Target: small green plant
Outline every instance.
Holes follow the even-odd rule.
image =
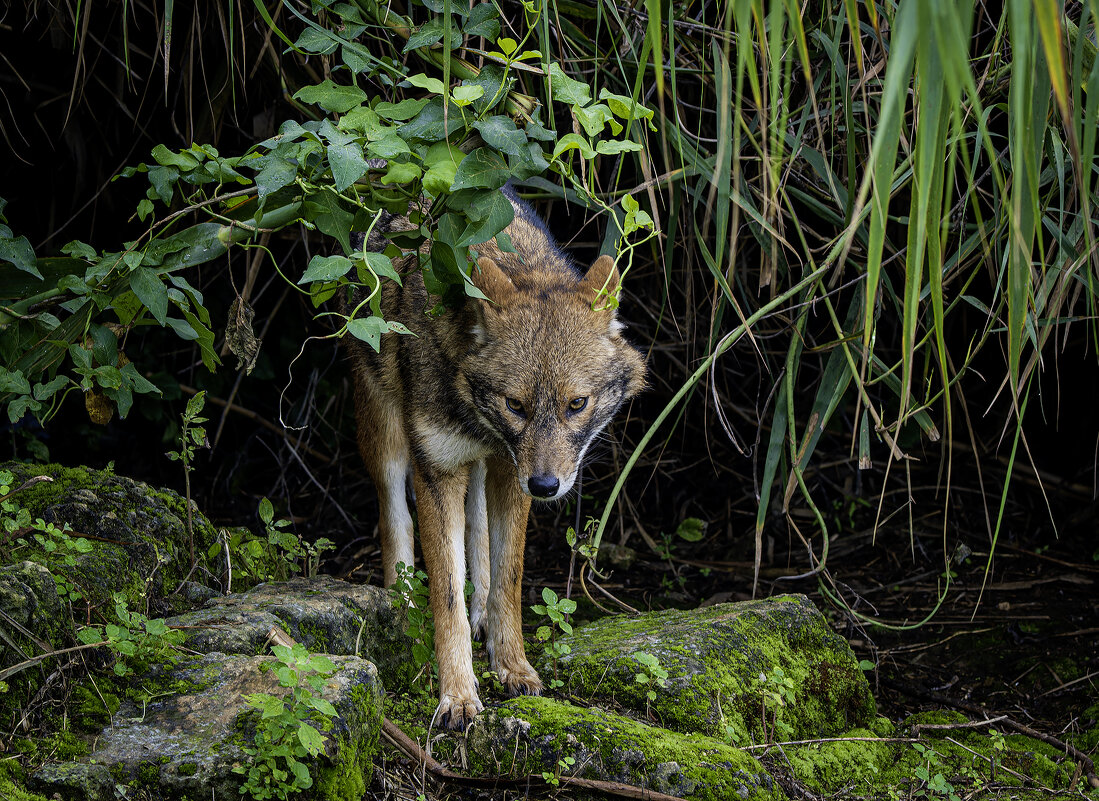
[[[414,661],[422,672],[426,671],[429,678],[428,686],[437,669],[433,661],[434,649],[434,626],[432,613],[430,608],[426,574],[423,570],[417,571],[402,562],[396,565],[397,578],[390,591],[392,606],[404,613],[408,623],[404,633],[413,640],[412,650]]]
[[[761,702],[761,719],[764,737],[772,742],[788,738],[793,735],[794,729],[784,718],[784,711],[796,702],[796,685],[793,679],[787,675],[781,667],[775,666],[768,675],[761,672],[755,682],[755,688],[760,692]]]
[[[557,689],[563,686],[564,682],[558,678],[558,659],[572,652],[568,645],[558,641],[558,630],[566,634],[572,634],[572,628],[566,617],[576,610],[576,603],[570,599],[558,597],[556,593],[549,588],[544,588],[541,595],[544,603],[531,606],[532,611],[539,616],[549,618],[549,625],[540,625],[536,632],[536,640],[545,644],[544,653],[552,660],[554,676],[548,683],[549,689]]]
[[[640,669],[634,676],[635,684],[642,686],[646,689],[646,714],[649,714],[649,704],[655,701],[658,696],[654,687],[665,688],[669,673],[661,665],[658,657],[646,652],[636,652],[630,657],[640,665]]]
[[[192,518],[190,477],[197,447],[208,447],[206,431],[200,424],[207,422],[207,418],[200,416],[205,403],[205,391],[200,391],[188,400],[183,416],[179,439],[180,451],[167,451],[166,456],[172,461],[182,461],[184,472],[186,511],[186,527],[188,535],[190,559],[193,565],[195,560],[193,524]]]
[[[574,757],[568,756],[563,756],[557,763],[553,772],[547,771],[543,771],[541,775],[544,781],[555,787],[560,786],[560,776],[569,770],[574,766],[576,761]]]
[[[259,504],[258,513],[267,533],[267,541],[276,551],[284,554],[288,559],[284,562],[290,571],[295,573],[300,572],[308,578],[317,575],[321,557],[324,552],[334,548],[333,542],[326,538],[320,538],[312,543],[307,542],[298,535],[287,529],[291,521],[284,519],[275,520],[273,503],[265,496]]]
[[[0,553],[6,557],[15,549],[30,548],[33,541],[43,553],[43,563],[48,569],[56,566],[75,567],[77,555],[90,552],[93,546],[85,537],[71,537],[72,528],[66,523],[60,528],[39,518],[32,520],[29,510],[23,507],[13,496],[40,479],[33,479],[13,489],[14,476],[10,470],[1,470],[0,475],[0,548]],[[54,573],[58,595],[64,601],[74,602],[80,600],[83,596],[79,588],[63,573]]]
[[[920,743],[914,743],[913,748],[922,756],[923,764],[915,766],[913,774],[923,785],[914,790],[913,797],[918,798],[941,798],[950,801],[960,801],[954,787],[945,777],[943,772],[945,769],[941,762],[940,755],[932,748],[927,747]]]
[[[990,780],[995,781],[997,768],[1002,764],[1002,760],[1006,749],[1006,740],[1002,732],[990,728],[989,733],[992,740],[992,751],[990,759]]]
[[[249,765],[233,767],[233,771],[247,777],[240,789],[241,794],[252,799],[285,799],[312,786],[313,780],[303,759],[319,756],[324,750],[326,732],[332,729],[332,720],[338,714],[332,704],[321,696],[323,684],[337,669],[327,656],[311,653],[301,644],[290,646],[274,646],[272,650],[277,660],[274,666],[264,665],[264,669],[273,669],[281,687],[289,691],[281,697],[267,693],[255,693],[244,696],[248,705],[259,712],[254,745],[243,749],[251,758]]]
[[[113,669],[117,675],[124,676],[134,672],[134,665],[162,661],[184,641],[183,632],[169,627],[162,618],[151,619],[139,612],[129,610],[127,596],[117,591],[113,596],[116,623],[110,623],[103,626],[87,626],[78,630],[77,637],[82,643],[91,644],[102,643],[117,656]]]

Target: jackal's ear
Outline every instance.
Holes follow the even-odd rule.
[[[500,269],[496,263],[490,258],[482,256],[478,259],[470,277],[472,283],[478,289],[493,303],[499,305],[504,305],[516,291],[514,284]]]
[[[582,294],[593,302],[604,287],[607,295],[616,296],[619,288],[620,276],[613,258],[608,255],[599,256],[581,280],[579,288]]]

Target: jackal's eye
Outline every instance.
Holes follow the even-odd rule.
[[[588,397],[578,397],[573,399],[569,402],[567,407],[568,413],[573,414],[580,412],[585,408],[588,402]]]
[[[519,416],[526,416],[526,412],[522,403],[518,400],[513,398],[508,397],[504,399],[508,410]]]

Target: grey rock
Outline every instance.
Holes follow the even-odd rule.
[[[74,801],[98,801],[113,797],[113,783],[110,796],[101,795],[103,774],[125,786],[141,788],[154,797],[200,801],[237,801],[243,778],[232,769],[249,763],[243,748],[254,728],[255,711],[246,706],[245,696],[251,693],[286,694],[272,671],[263,669],[277,664],[274,658],[207,655],[142,680],[165,687],[168,693],[140,706],[126,700],[110,725],[95,739],[95,751],[77,763],[50,763],[41,767],[32,777],[30,786],[46,788]],[[315,784],[310,796],[337,801],[360,797],[368,784],[382,718],[382,692],[374,665],[353,657],[334,657],[338,670],[324,685],[323,696],[335,706],[339,716],[328,736],[328,752],[309,765]]]
[[[405,637],[403,617],[391,606],[389,592],[379,587],[351,584],[327,576],[263,584],[245,593],[214,598],[204,608],[171,618],[166,623],[187,631],[187,646],[200,652],[216,651],[250,655],[264,652],[271,628],[281,629],[312,651],[334,654],[356,655],[375,663],[390,690],[406,689],[415,674],[410,638]]]

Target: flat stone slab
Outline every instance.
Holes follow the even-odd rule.
[[[159,676],[142,676],[141,684],[163,686],[166,693],[142,706],[125,700],[110,725],[96,738],[93,753],[77,762],[46,763],[30,777],[29,789],[52,798],[55,794],[68,801],[115,801],[115,784],[149,790],[156,797],[202,801],[239,801],[242,778],[232,768],[247,765],[249,757],[241,748],[252,740],[248,735],[256,711],[247,706],[243,696],[256,692],[285,695],[273,672],[262,667],[279,664],[273,657],[245,657],[210,654],[187,662]],[[324,683],[323,695],[338,711],[332,730],[326,734],[327,754],[309,764],[314,783],[310,797],[335,801],[362,797],[369,782],[383,714],[381,686],[374,665],[361,659],[346,656],[333,658],[338,671]]]
[[[328,575],[262,584],[244,593],[214,598],[203,608],[167,619],[167,625],[185,630],[187,647],[197,651],[254,655],[267,652],[269,631],[274,627],[284,631],[312,652],[358,656],[376,664],[390,690],[406,689],[416,672],[409,638],[403,634],[405,624],[402,616],[392,606],[388,591],[380,587],[350,584]]]
[[[513,699],[494,709],[488,709],[475,719],[466,739],[471,766],[479,773],[487,775],[521,775],[551,773],[559,778],[560,786],[567,794],[568,776],[619,782],[696,801],[762,801],[787,797],[759,762],[745,752],[710,737],[679,733],[651,727],[626,717],[597,708],[583,708],[549,698],[523,697]],[[560,764],[568,757],[574,762]]]
[[[871,722],[876,710],[866,679],[845,639],[833,632],[817,608],[804,595],[784,595],[764,600],[718,605],[701,609],[659,611],[635,617],[607,617],[579,629],[559,640],[571,647],[571,654],[557,659],[556,676],[565,682],[563,692],[582,699],[616,703],[630,709],[646,711],[663,726],[683,732],[697,732],[740,743],[830,736]],[[636,654],[651,654],[669,675],[662,689],[652,680],[639,684],[637,674],[648,674]],[[537,665],[544,680],[555,676],[553,661],[543,656]],[[657,697],[647,699],[650,689]]]

